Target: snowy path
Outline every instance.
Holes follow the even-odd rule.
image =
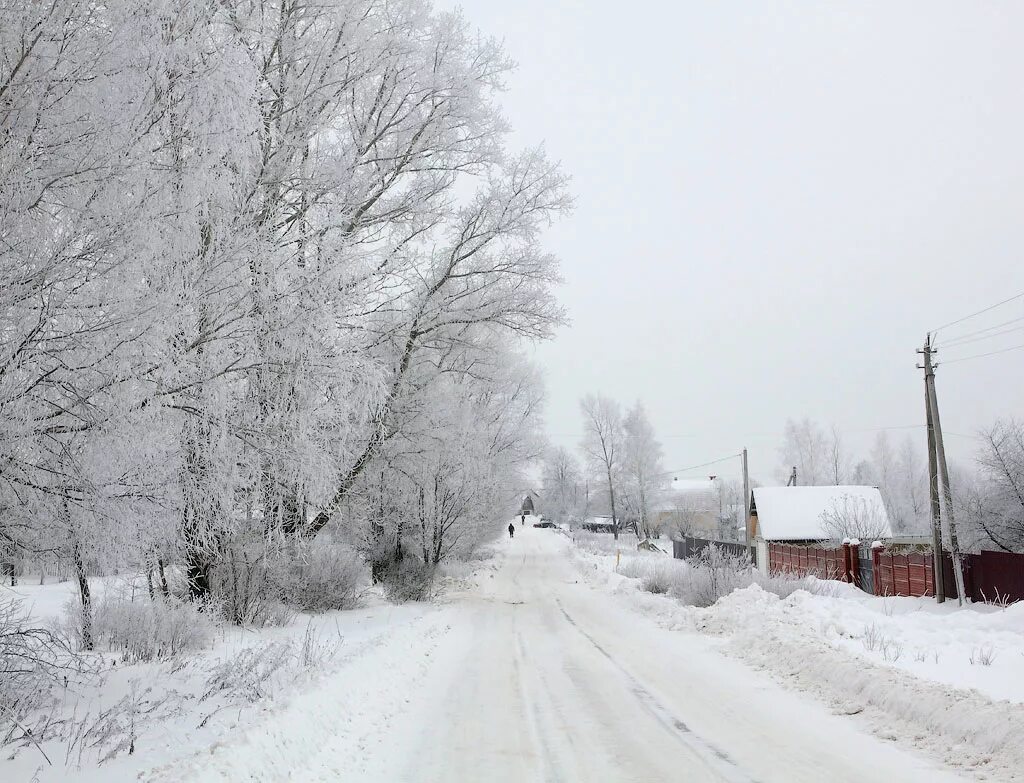
[[[565,550],[570,544],[555,532],[521,529],[492,575],[483,575],[481,588],[449,596],[447,604],[397,630],[393,638],[340,672],[314,694],[297,698],[288,712],[177,769],[169,778],[194,780],[513,781],[857,781],[881,779],[936,782],[960,779],[919,756],[864,733],[851,718],[835,715],[822,705],[786,690],[715,650],[713,641],[703,636],[664,630],[581,582]],[[310,735],[296,742],[296,723],[309,722]]]

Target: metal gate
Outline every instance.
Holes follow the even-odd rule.
[[[868,593],[874,594],[873,562],[871,546],[868,544],[861,544],[858,548],[858,587]]]

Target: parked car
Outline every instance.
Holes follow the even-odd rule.
[[[536,528],[556,528],[557,524],[550,520],[542,518],[541,520],[533,525]]]

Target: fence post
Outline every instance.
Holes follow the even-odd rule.
[[[844,538],[842,542],[843,572],[841,581],[846,582],[851,581],[852,568],[851,563],[851,556],[849,538]]]
[[[859,560],[859,551],[860,541],[856,538],[852,538],[845,546],[849,553],[849,564],[850,582],[855,586],[860,587]]]
[[[879,541],[874,541],[871,546],[872,562],[873,591],[874,595],[878,596],[882,595],[881,582],[881,573],[880,556],[884,545]]]

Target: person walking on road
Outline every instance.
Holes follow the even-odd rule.
[[[514,523],[510,522],[508,528],[509,535],[511,540],[514,536],[515,528]]]

